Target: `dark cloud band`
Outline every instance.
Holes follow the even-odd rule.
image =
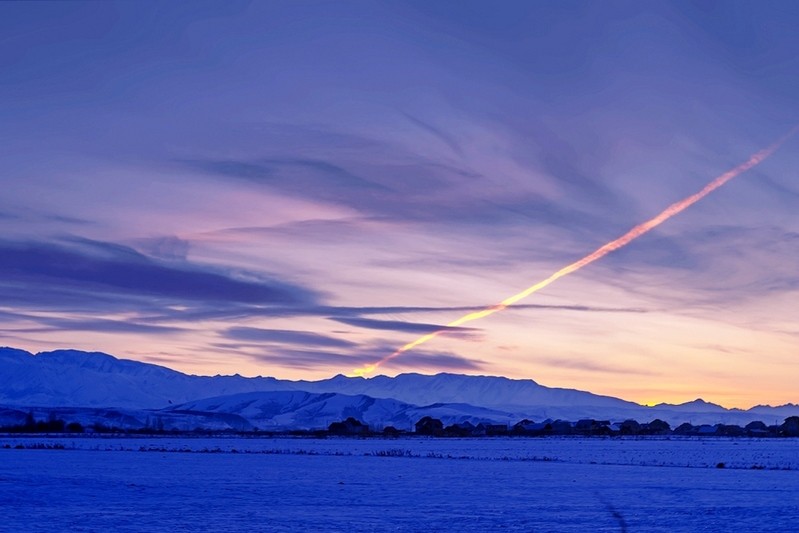
[[[143,255],[131,248],[117,244],[77,239],[64,242],[18,242],[0,241],[0,298],[6,293],[13,298],[22,289],[28,293],[47,297],[52,307],[83,304],[90,308],[97,300],[96,295],[116,295],[132,299],[145,299],[162,303],[199,303],[269,305],[305,305],[316,302],[316,294],[310,290],[262,276],[250,275],[248,280],[232,271],[226,272],[186,262],[178,264],[160,262]],[[65,297],[69,302],[59,302],[59,296]]]

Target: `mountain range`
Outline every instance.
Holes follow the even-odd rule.
[[[649,407],[612,397],[577,390],[546,387],[533,381],[487,376],[471,376],[445,373],[426,375],[412,373],[369,378],[337,376],[319,381],[290,381],[271,377],[213,376],[192,376],[162,366],[116,358],[105,353],[62,350],[35,354],[14,348],[0,348],[0,425],[16,424],[30,412],[37,416],[57,415],[84,423],[111,422],[118,427],[143,428],[156,422],[163,427],[181,429],[319,429],[350,416],[377,428],[389,425],[408,430],[423,416],[433,416],[448,424],[467,421],[511,424],[523,420],[595,418],[620,421],[631,418],[646,422],[657,417],[672,424],[744,424],[756,420],[774,423],[799,413],[799,405],[757,406],[748,410],[730,409],[700,400],[677,405],[665,404]]]

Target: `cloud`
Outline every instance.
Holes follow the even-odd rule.
[[[799,190],[787,186],[763,173],[758,173],[750,179],[757,182],[758,182],[766,186],[773,194],[774,199],[787,203],[793,203],[799,196]]]
[[[389,368],[406,369],[413,369],[424,368],[455,371],[471,371],[483,369],[490,364],[482,360],[472,359],[448,353],[434,352],[416,351],[406,352],[401,356],[384,363],[383,367]]]
[[[277,305],[286,306],[315,303],[318,297],[313,291],[256,273],[221,269],[186,262],[166,263],[145,256],[127,246],[78,238],[69,238],[56,243],[36,241],[0,241],[0,300],[23,306],[27,303],[37,307],[96,309],[108,306],[141,309],[162,309],[168,304],[182,304],[197,308],[230,304]]]
[[[346,372],[370,361],[362,356],[326,351],[295,349],[284,349],[277,352],[262,351],[256,352],[245,352],[239,353],[254,360],[286,367],[310,370],[328,369],[332,366],[339,368]]]
[[[247,331],[234,331],[232,335],[224,335],[231,341],[219,342],[210,344],[214,351],[221,351],[284,367],[330,371],[331,367],[339,372],[348,373],[353,369],[376,361],[396,348],[392,343],[384,340],[378,340],[365,344],[357,344],[307,332],[272,330],[260,330],[256,328],[242,328]],[[488,366],[486,362],[446,352],[417,349],[384,363],[383,368],[404,370],[423,368],[432,370],[453,371],[469,371],[480,370]],[[269,344],[286,344],[290,346],[277,346]],[[315,350],[314,345],[320,348]]]
[[[259,342],[283,344],[295,344],[309,346],[332,347],[344,348],[355,346],[354,343],[340,339],[312,332],[288,330],[270,329],[266,329],[251,327],[235,327],[225,330],[222,334],[225,338],[240,341]]]
[[[329,370],[331,366],[338,368],[344,373],[348,373],[353,369],[374,362],[378,353],[387,353],[388,347],[372,347],[362,348],[350,353],[344,353],[336,351],[322,351],[303,349],[282,349],[278,351],[267,351],[261,350],[236,352],[258,361],[271,363],[286,367],[314,370],[324,369]],[[383,364],[384,368],[403,369],[414,369],[423,368],[435,370],[454,371],[471,371],[483,369],[488,364],[483,361],[463,357],[448,353],[417,350]],[[238,346],[236,351],[246,347]]]
[[[406,112],[400,113],[410,122],[439,140],[449,147],[452,151],[455,154],[462,157],[464,155],[463,150],[454,137],[443,130],[435,126],[428,122],[418,118]]]
[[[325,160],[300,157],[281,157],[279,158],[260,158],[253,160],[203,160],[199,159],[178,161],[180,163],[209,174],[224,177],[229,177],[279,188],[287,192],[300,193],[304,196],[310,194],[321,197],[342,199],[342,193],[347,194],[354,193],[357,188],[371,192],[378,190],[383,191],[389,190],[381,184],[359,177],[341,166]]]
[[[365,159],[362,155],[345,165],[358,170],[350,170],[342,163],[327,159],[286,156],[278,158],[228,159],[192,159],[177,161],[185,167],[221,179],[243,181],[297,197],[345,206],[378,220],[405,223],[414,221],[431,222],[473,222],[490,223],[494,213],[493,207],[484,203],[484,195],[472,195],[464,185],[473,184],[480,178],[476,174],[394,147],[394,151],[383,156],[370,153],[371,158]],[[298,149],[288,148],[288,153]]]
[[[466,333],[479,331],[479,328],[459,327],[452,327],[433,324],[420,323],[391,320],[382,320],[362,318],[330,317],[331,320],[357,327],[369,329],[425,334],[437,331],[441,331]]]
[[[344,307],[330,308],[342,311],[348,311],[355,314],[370,315],[409,313],[463,312],[472,312],[484,309],[488,306],[447,306],[437,307],[390,306],[386,307]],[[634,313],[646,313],[647,309],[624,307],[610,307],[575,305],[520,304],[508,306],[508,310],[554,310],[584,312]]]
[[[52,221],[68,224],[79,225],[89,225],[94,224],[94,222],[86,219],[75,217],[62,215],[52,214],[49,215],[45,215],[44,219],[45,218]]]
[[[364,316],[382,315],[440,313],[467,313],[485,309],[488,305],[478,306],[443,306],[439,307],[423,306],[328,306],[324,305],[306,306],[252,306],[231,304],[227,306],[200,310],[162,310],[146,318],[148,322],[218,320],[233,319],[241,319],[249,317],[285,317],[318,316],[330,318],[335,320],[352,318],[358,319]],[[536,311],[560,311],[602,313],[648,313],[648,309],[637,307],[613,307],[569,305],[520,304],[508,307],[506,312],[531,310]],[[384,322],[388,327],[393,321],[384,321],[374,320],[375,325]],[[425,326],[440,328],[431,324],[421,324]],[[410,324],[403,321],[394,321],[400,324]],[[363,322],[361,327],[365,327],[370,322]],[[392,329],[374,327],[370,329]],[[401,329],[397,331],[408,331]]]
[[[39,209],[35,209],[21,208],[18,213],[13,213],[4,211],[0,211],[0,220],[7,220],[24,221],[25,223],[46,221],[69,225],[76,225],[83,226],[95,224],[96,222],[83,218],[44,211]]]
[[[517,134],[522,136],[523,142],[517,148],[518,154],[529,167],[538,169],[552,179],[563,192],[574,202],[596,206],[604,214],[622,209],[628,214],[636,208],[633,199],[627,192],[609,185],[612,181],[602,174],[602,168],[612,160],[611,141],[607,138],[589,130],[564,132],[562,125],[550,126],[541,121],[530,124],[516,124]]]
[[[126,333],[149,334],[167,334],[185,331],[185,328],[144,324],[135,322],[101,319],[69,319],[46,317],[34,317],[29,315],[26,319],[35,321],[48,327],[17,328],[11,331],[23,333],[41,333],[55,331],[83,331],[101,333]]]
[[[203,236],[213,236],[266,237],[276,236],[301,239],[307,242],[320,241],[329,242],[331,234],[337,235],[338,239],[357,235],[363,230],[364,224],[373,221],[367,217],[352,217],[347,219],[312,219],[288,222],[267,226],[231,227],[204,232]]]
[[[575,358],[545,357],[547,358],[536,358],[534,362],[540,362],[547,366],[593,372],[616,374],[643,375],[651,376],[660,374],[659,372],[649,369],[625,367],[615,365],[605,364],[598,362]]]
[[[155,258],[173,261],[175,260],[186,261],[190,246],[190,242],[175,236],[163,236],[161,237],[135,240],[135,244],[147,254]]]
[[[287,138],[278,131],[254,132],[271,149],[267,154],[249,149],[252,155],[221,159],[199,156],[169,161],[220,180],[245,182],[295,196],[342,205],[382,221],[431,223],[462,226],[468,231],[485,232],[487,228],[537,224],[596,235],[614,225],[612,218],[622,212],[621,205],[630,210],[629,199],[607,185],[595,166],[609,157],[599,148],[584,156],[585,148],[574,147],[558,133],[536,122],[536,126],[502,123],[500,130],[512,137],[514,132],[522,141],[511,141],[479,119],[466,120],[467,139],[483,132],[490,136],[485,144],[461,145],[452,133],[451,118],[446,112],[430,115],[400,111],[402,118],[423,132],[404,126],[392,134],[378,133],[373,137],[383,139],[365,147],[362,139],[333,131],[308,130],[304,140],[299,133],[303,127],[282,125],[297,138]],[[538,180],[554,183],[558,201],[533,184]],[[485,148],[498,135],[499,149]],[[618,225],[619,232],[629,221],[627,217],[617,216],[625,223]],[[597,139],[589,135],[588,146],[595,146]]]
[[[31,317],[25,314],[19,313],[0,310],[0,321],[10,321],[27,320]]]
[[[144,355],[139,357],[139,361],[148,362],[153,364],[166,366],[166,367],[171,369],[173,365],[181,363],[183,358],[181,356],[167,355]]]
[[[799,280],[793,263],[785,257],[799,257],[799,233],[776,227],[749,227],[733,225],[716,225],[689,228],[676,235],[654,235],[640,240],[607,256],[597,271],[605,283],[617,286],[631,293],[642,295],[661,306],[673,309],[706,305],[721,308],[799,288]],[[665,283],[672,287],[668,292],[661,289]]]
[[[488,363],[479,359],[472,358],[446,351],[432,350],[416,348],[404,353],[399,357],[390,360],[383,364],[381,368],[388,368],[402,370],[423,368],[431,370],[456,371],[470,371],[483,369]],[[378,340],[361,348],[357,351],[364,363],[372,363],[393,352],[397,347],[395,343],[382,340]]]

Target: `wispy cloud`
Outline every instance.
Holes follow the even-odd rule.
[[[313,332],[288,330],[269,329],[250,327],[233,327],[224,331],[222,335],[227,338],[232,340],[241,341],[311,346],[344,348],[355,346],[352,342]]]
[[[149,256],[159,259],[163,259],[173,261],[186,261],[187,259],[190,247],[190,242],[173,235],[141,239],[135,239],[135,245]]]
[[[763,297],[763,295],[795,290],[799,285],[793,264],[784,257],[799,257],[799,232],[768,226],[754,227],[735,225],[712,225],[689,228],[676,235],[653,235],[611,255],[595,270],[605,283],[621,287],[628,292],[642,295],[666,308],[674,309],[688,307],[723,306]],[[631,282],[630,277],[643,279],[643,275],[649,282],[644,284]],[[668,283],[673,290],[662,291],[662,283]]]
[[[463,157],[464,153],[462,148],[458,143],[455,138],[444,130],[407,112],[400,113],[410,122],[419,128],[428,133],[446,145],[455,155]]]
[[[342,322],[346,319],[357,319],[367,316],[373,316],[407,314],[430,314],[471,312],[481,310],[491,303],[485,305],[465,306],[329,306],[325,305],[307,306],[265,306],[230,305],[219,308],[200,310],[171,310],[147,316],[144,320],[156,323],[174,321],[224,320],[251,317],[296,317],[309,316],[330,318]],[[650,309],[639,307],[613,307],[574,305],[519,304],[507,307],[509,310],[526,311],[560,311],[584,313],[604,313],[637,314],[648,313]],[[382,324],[388,326],[395,322],[399,325],[410,323],[403,321],[385,321],[375,320],[350,324],[364,327],[368,324],[375,326]],[[421,324],[423,330],[426,326],[438,327],[430,324]],[[373,327],[370,329],[393,329],[388,327],[382,328]]]
[[[281,372],[294,363],[288,351],[317,375],[373,361],[413,338],[521,290],[627,231],[771,142],[799,115],[798,11],[781,10],[781,24],[773,24],[774,10],[755,2],[705,10],[689,2],[645,3],[635,8],[598,2],[565,9],[560,3],[477,3],[455,11],[443,2],[372,3],[367,11],[346,2],[300,3],[171,3],[156,16],[138,4],[2,3],[8,48],[30,52],[3,65],[0,177],[0,318],[3,332],[28,328],[27,347],[58,341],[124,353],[134,341],[136,355],[172,350],[197,372]],[[434,370],[431,361],[468,371],[483,366],[543,380],[568,372],[574,386],[637,379],[639,388],[673,387],[679,378],[701,388],[704,361],[676,356],[675,346],[695,346],[697,337],[723,340],[733,327],[744,334],[728,341],[786,362],[766,369],[755,356],[721,359],[725,353],[707,348],[707,358],[741,376],[717,390],[754,387],[770,400],[793,401],[795,374],[790,372],[793,305],[799,286],[795,257],[799,257],[796,137],[771,159],[652,233],[484,323],[478,360],[456,358],[478,348],[463,332],[431,345],[453,352],[410,352],[391,363]],[[636,362],[634,347],[674,362],[656,380],[624,372]],[[571,362],[574,345],[610,331],[595,348],[602,356]],[[273,332],[231,331],[257,340],[236,340],[223,335],[233,327],[273,327]],[[543,349],[573,371],[530,361]],[[273,358],[261,364],[246,353]],[[40,31],[50,20],[59,31]]]
[[[480,330],[479,328],[459,327],[451,327],[440,325],[392,320],[382,320],[352,317],[330,317],[330,320],[361,328],[412,333],[428,333],[444,330],[448,332],[459,333],[472,333]]]
[[[332,367],[347,369],[355,367],[366,363],[367,359],[362,356],[349,354],[340,352],[322,351],[294,348],[296,349],[282,349],[278,351],[270,351],[264,350],[243,352],[243,355],[255,361],[278,365],[284,367],[311,370],[325,369]],[[242,351],[237,353],[242,356]]]
[[[384,367],[405,370],[423,368],[427,369],[451,371],[473,371],[482,370],[488,367],[489,362],[449,353],[417,351],[418,352],[407,352],[403,358],[399,358],[392,360],[384,365]]]
[[[611,364],[579,358],[557,357],[537,357],[532,362],[540,362],[547,366],[581,371],[596,372],[610,374],[653,376],[661,374],[655,370],[638,367],[630,367]]]
[[[71,225],[91,225],[95,223],[88,219],[71,216],[60,215],[56,214],[48,214],[43,217],[51,221],[63,223]]]
[[[125,306],[150,309],[158,298],[162,302],[190,304],[194,307],[200,304],[249,304],[268,305],[307,304],[318,299],[313,291],[258,274],[232,270],[226,271],[213,267],[185,262],[178,264],[161,262],[143,255],[131,248],[113,243],[76,239],[57,242],[27,241],[0,241],[0,298],[20,304],[26,301],[35,306],[57,307],[78,307],[96,311],[98,306],[120,297],[125,299]]]
[[[347,195],[354,194],[360,189],[369,192],[390,190],[387,187],[356,175],[339,165],[325,160],[302,157],[283,157],[279,158],[261,158],[249,161],[231,160],[192,160],[178,161],[189,167],[220,177],[233,178],[270,186],[292,193],[342,201]]]
[[[40,333],[77,331],[103,333],[130,333],[151,335],[164,334],[169,334],[186,331],[186,329],[181,327],[144,324],[131,321],[127,321],[100,319],[88,319],[84,320],[47,317],[29,316],[25,319],[35,321],[46,327],[28,327],[11,329],[18,333]]]
[[[281,366],[311,370],[327,369],[332,366],[346,371],[373,361],[375,353],[385,351],[387,347],[376,347],[362,348],[348,352],[333,351],[325,350],[291,349],[265,350],[264,348],[241,351],[241,347],[236,348],[238,353],[257,361],[277,364]],[[435,371],[472,371],[484,369],[486,362],[468,358],[453,354],[440,352],[419,351],[412,353],[408,353],[408,357],[386,364],[386,368],[391,368],[399,370],[417,369],[422,368]]]

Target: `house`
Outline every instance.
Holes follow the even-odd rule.
[[[708,424],[704,424],[697,427],[695,434],[702,436],[712,436],[716,435],[717,427]]]
[[[468,421],[463,421],[465,422],[456,423],[446,427],[443,432],[449,436],[460,437],[464,437],[473,436],[476,428],[472,423]]]
[[[559,419],[549,423],[550,431],[551,434],[560,435],[567,435],[573,433],[572,423],[568,421]]]
[[[671,433],[671,429],[669,424],[664,421],[659,419],[655,419],[647,424],[644,424],[641,429],[641,434],[652,435],[667,435]]]
[[[429,416],[425,416],[415,424],[415,429],[416,433],[423,435],[439,436],[443,435],[443,424],[441,420],[433,418]]]
[[[744,436],[746,433],[744,429],[737,425],[733,425],[717,424],[715,429],[717,429],[716,434],[722,436],[726,436],[735,437]]]
[[[383,430],[383,435],[387,437],[397,437],[403,433],[403,432],[393,426],[389,425],[390,426],[386,426]]]
[[[534,422],[528,419],[524,419],[514,425],[511,431],[513,434],[520,435],[540,435],[545,433],[551,431],[551,420],[549,419],[543,422]]]
[[[508,431],[507,425],[503,424],[480,423],[477,428],[484,427],[485,435],[489,436],[507,435]]]
[[[362,436],[368,434],[369,430],[368,426],[352,417],[348,417],[344,422],[334,422],[329,425],[328,429],[328,433],[334,435]]]
[[[574,424],[574,431],[584,435],[606,435],[611,433],[610,426],[610,421],[606,420],[582,419]]]
[[[792,416],[785,419],[784,423],[780,427],[780,434],[787,437],[799,437],[799,416]]]
[[[638,435],[641,431],[641,424],[633,419],[628,419],[621,423],[619,427],[619,433],[623,435]]]
[[[766,437],[770,435],[769,429],[764,422],[760,421],[754,421],[747,424],[744,428],[748,436],[757,437]]]

